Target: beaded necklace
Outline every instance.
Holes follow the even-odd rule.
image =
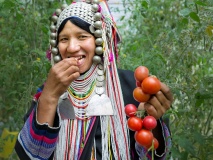
[[[104,87],[104,79],[105,81],[103,67],[102,63],[97,65],[93,64],[91,68],[84,74],[80,76],[77,80],[73,81],[68,89],[69,96],[68,96],[70,100],[74,107],[75,113],[76,118],[81,119],[87,119],[91,117],[87,116],[86,115],[86,109],[90,100],[95,94],[99,94],[99,95],[103,94],[105,90]]]

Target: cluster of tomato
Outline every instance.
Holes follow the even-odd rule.
[[[134,138],[138,144],[148,149],[154,149],[154,150],[158,148],[159,144],[158,140],[153,136],[152,130],[157,126],[157,122],[155,118],[154,117],[149,115],[147,116],[140,114],[145,112],[144,111],[138,110],[136,106],[133,104],[127,104],[125,107],[125,112],[128,117],[129,117],[127,123],[129,129],[136,132],[135,133]],[[155,94],[160,90],[161,86],[160,81],[157,77],[149,75],[149,71],[147,67],[143,66],[140,66],[136,68],[134,72],[134,76],[136,80],[136,87],[133,92],[133,96],[136,101],[141,102],[146,102],[150,99],[151,95]]]
[[[143,66],[140,66],[136,68],[134,72],[134,76],[136,80],[136,86],[137,86],[133,91],[133,96],[136,101],[141,102],[146,102],[150,99],[151,95],[155,94],[160,90],[161,86],[160,81],[157,77],[153,76],[149,76],[149,71],[147,67]]]
[[[134,137],[137,143],[142,146],[148,149],[154,149],[154,150],[158,148],[159,144],[158,140],[155,138],[152,132],[153,129],[157,126],[157,122],[155,118],[153,116],[149,116],[149,115],[142,118],[140,112],[134,104],[127,104],[125,107],[125,112],[128,117],[129,117],[127,123],[129,129],[133,131],[135,131],[135,133]]]

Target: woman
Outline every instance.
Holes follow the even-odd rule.
[[[58,8],[53,16],[53,21],[51,27],[51,57],[52,67],[49,73],[45,84],[41,87],[36,95],[31,108],[25,117],[25,123],[19,134],[15,149],[21,159],[66,159],[70,160],[75,159],[80,159],[84,160],[91,159],[103,160],[114,159],[119,159],[126,160],[144,158],[145,156],[150,157],[146,149],[135,143],[133,132],[129,132],[126,123],[126,116],[124,112],[124,105],[131,103],[139,106],[139,104],[133,99],[132,92],[135,87],[135,82],[133,72],[121,70],[117,70],[116,64],[117,48],[117,44],[120,39],[114,22],[111,16],[108,8],[106,2],[97,0],[88,0],[85,2],[75,2],[68,6],[62,5],[62,11]],[[169,135],[168,129],[160,117],[169,109],[173,98],[169,88],[162,82],[161,89],[148,103],[140,104],[148,113],[158,119],[158,124],[156,128],[153,132],[155,136],[160,142],[159,149],[156,150],[155,155],[156,159],[163,159],[166,155],[169,142],[165,140]]]

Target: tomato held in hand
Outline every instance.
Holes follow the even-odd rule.
[[[134,76],[136,80],[137,81],[142,82],[145,78],[149,76],[149,71],[147,67],[143,66],[140,66],[136,68],[134,72]]]
[[[141,118],[137,117],[130,117],[127,122],[128,128],[133,131],[139,131],[142,127],[142,123],[143,123]]]
[[[128,117],[130,117],[135,116],[135,115],[137,111],[137,107],[133,104],[127,104],[125,107],[125,112]]]
[[[151,131],[145,129],[141,129],[141,130],[135,132],[134,139],[135,137],[136,142],[142,146],[147,147],[145,146],[150,146],[152,145],[153,137],[154,139],[153,134]]]
[[[150,94],[144,93],[141,87],[136,87],[133,91],[133,96],[136,101],[141,102],[147,102],[149,100],[150,96]]]
[[[149,129],[147,130],[151,130],[154,129],[157,125],[157,120],[152,116],[146,116],[143,120],[143,124],[144,128]]]
[[[159,143],[157,139],[156,139],[154,136],[153,141],[152,143],[154,143],[150,145],[148,146],[143,146],[147,149],[151,149],[149,148],[153,146],[151,145],[153,145],[154,148],[152,149],[156,150],[159,146]]]
[[[141,86],[143,91],[144,92],[148,94],[156,94],[159,90],[160,92],[161,86],[160,81],[155,77],[154,76],[150,76],[150,77],[145,78],[142,82]]]
[[[154,147],[155,151],[159,146],[159,143],[157,139],[155,138],[153,139],[154,143]]]

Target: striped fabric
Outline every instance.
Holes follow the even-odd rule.
[[[18,140],[19,142],[22,146],[26,153],[29,157],[31,159],[37,159],[41,160],[48,159],[51,155],[55,149],[56,144],[59,130],[59,127],[51,128],[46,124],[38,124],[35,119],[36,111],[36,107],[31,113],[27,120],[18,136]]]

